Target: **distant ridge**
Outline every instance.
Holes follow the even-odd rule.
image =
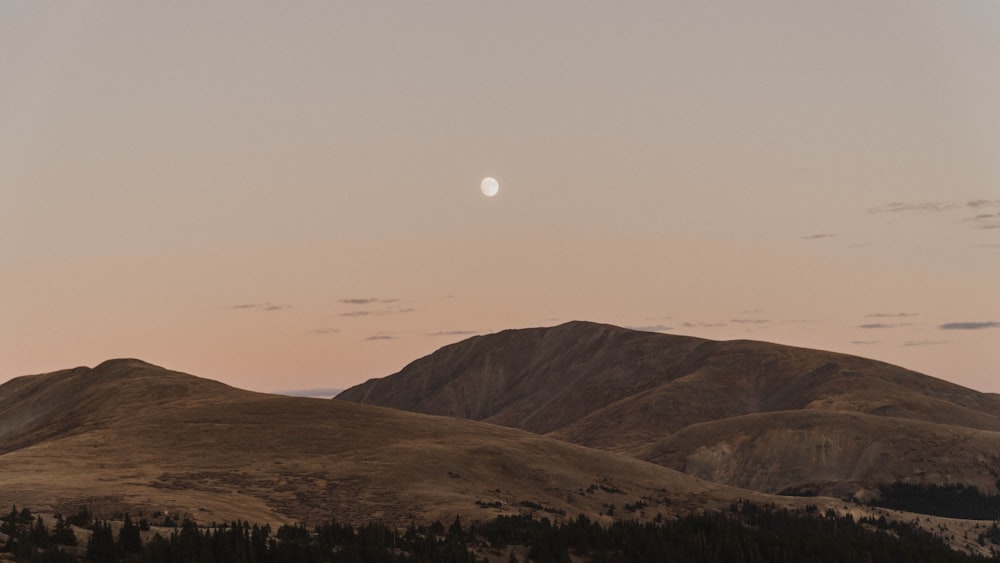
[[[996,492],[1000,462],[1000,396],[982,393],[885,363],[849,355],[746,340],[720,342],[696,338],[630,330],[610,325],[576,321],[553,327],[503,331],[461,341],[415,361],[394,375],[369,381],[340,393],[338,399],[505,425],[648,460],[707,479],[773,493],[788,492],[865,496],[883,482],[967,483]]]
[[[332,398],[338,395],[344,389],[336,388],[314,388],[310,389],[305,389],[287,390],[275,391],[274,394],[279,395],[294,397],[323,398]]]

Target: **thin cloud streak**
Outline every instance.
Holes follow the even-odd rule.
[[[681,324],[685,328],[718,328],[728,326],[728,323],[720,322],[690,322],[686,321]]]
[[[943,330],[977,330],[993,328],[1000,328],[1000,322],[996,321],[986,321],[982,322],[953,322],[940,325],[939,328]]]
[[[830,238],[834,238],[838,235],[831,233],[818,233],[820,234],[807,235],[802,237],[802,239],[807,240],[814,240]]]
[[[872,214],[883,213],[914,212],[940,212],[958,208],[957,204],[953,202],[919,202],[915,203],[897,202],[891,202],[887,204],[868,209],[868,213]]]
[[[230,309],[243,310],[276,311],[289,309],[293,306],[284,304],[275,304],[268,302],[260,304],[242,304],[231,306]]]
[[[891,202],[884,205],[867,209],[869,214],[910,212],[917,213],[937,213],[960,209],[971,209],[979,211],[985,211],[992,208],[1000,208],[1000,200],[979,199],[966,201],[965,203],[947,202]],[[972,224],[978,229],[989,230],[1000,229],[1000,213],[981,212],[973,216],[966,218],[963,222]]]
[[[342,313],[338,316],[345,317],[356,317],[379,316],[410,313],[417,310],[413,308],[394,308],[396,309],[374,310],[359,310]]]
[[[341,329],[337,328],[319,328],[306,331],[311,334],[318,334],[322,335],[339,333]]]
[[[906,347],[927,346],[933,346],[949,344],[952,341],[946,340],[911,340],[903,342],[902,346]]]
[[[982,199],[978,200],[972,200],[967,202],[965,206],[973,208],[994,207],[1000,207],[1000,200],[989,200]]]
[[[976,228],[989,230],[990,229],[995,229],[1000,228],[1000,212],[996,213],[980,213],[974,216],[965,219],[965,222],[974,224]]]

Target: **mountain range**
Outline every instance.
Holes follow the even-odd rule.
[[[874,498],[884,486],[896,483],[972,485],[984,494],[996,494],[1000,467],[1000,395],[985,394],[885,363],[852,356],[752,341],[724,342],[638,331],[589,322],[573,322],[553,327],[504,331],[457,342],[410,364],[395,374],[350,388],[333,399],[301,398],[250,392],[134,359],[112,359],[99,365],[15,378],[0,386],[0,505],[30,506],[34,511],[71,514],[84,505],[101,517],[124,513],[193,518],[203,522],[239,519],[261,522],[380,521],[400,525],[461,517],[468,522],[527,512],[556,519],[585,515],[599,523],[622,517],[643,520],[725,508],[744,500],[784,507],[912,520],[914,516],[851,502]],[[918,525],[946,530],[957,547],[980,549],[962,538],[974,530],[975,521],[921,516]]]
[[[288,397],[250,392],[132,359],[110,360],[97,366],[16,378],[0,387],[0,503],[71,515],[84,506],[99,514],[156,512],[214,522],[239,518],[262,522],[314,522],[330,519],[405,523],[463,516],[476,520],[533,509],[548,514],[587,514],[597,519],[612,504],[644,502],[652,515],[722,505],[741,494],[729,487],[702,481],[661,466],[498,425],[412,413],[343,401]]]

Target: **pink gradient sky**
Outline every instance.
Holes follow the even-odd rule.
[[[582,2],[234,3],[22,2],[0,7],[0,380],[129,356],[257,391],[346,386],[396,371],[410,361],[469,335],[581,319],[717,339],[749,338],[845,352],[887,361],[984,391],[1000,392],[1000,2],[904,2]],[[479,193],[480,178],[498,177],[502,191],[490,200]]]

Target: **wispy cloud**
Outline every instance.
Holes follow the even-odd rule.
[[[264,303],[256,304],[242,304],[231,306],[230,309],[245,310],[270,311],[278,311],[292,308],[292,305],[280,304],[275,304],[268,302]]]
[[[1000,200],[979,199],[977,200],[970,200],[963,203],[950,201],[930,202],[893,202],[880,206],[867,209],[869,213],[898,213],[902,212],[923,213],[937,213],[960,209],[971,209],[979,212],[975,215],[967,218],[962,222],[973,224],[977,229],[1000,229],[1000,212],[990,212],[991,209],[1000,209]]]
[[[1000,207],[1000,200],[992,200],[980,199],[978,200],[973,200],[966,202],[966,206],[972,208],[977,208]]]
[[[996,321],[985,321],[981,322],[953,322],[940,325],[939,328],[945,330],[977,330],[993,328],[1000,328],[1000,322]]]
[[[817,324],[818,320],[806,319],[790,319],[779,321],[779,324]]]
[[[802,239],[809,240],[814,240],[832,238],[834,238],[838,235],[831,233],[817,233],[819,234],[806,235],[801,237]]]
[[[685,328],[715,328],[724,327],[728,325],[728,323],[720,322],[690,322],[686,321],[680,324]]]
[[[975,228],[987,230],[1000,228],[1000,212],[996,213],[981,213],[966,219],[965,222],[974,224]]]
[[[882,341],[862,340],[853,340],[849,343],[856,345],[869,345],[878,344]]]
[[[626,326],[625,328],[638,331],[651,332],[661,332],[674,330],[672,326],[657,324],[658,325],[634,326]]]
[[[858,328],[867,329],[888,329],[901,327],[908,326],[912,326],[912,323],[867,323],[858,325]]]
[[[313,329],[306,332],[313,334],[322,334],[320,335],[334,334],[340,332],[340,328],[316,328],[318,329]]]
[[[760,325],[772,322],[767,319],[761,319],[739,318],[735,318],[730,320],[731,322],[739,324],[753,324]]]
[[[909,313],[901,312],[899,313],[872,313],[864,315],[867,318],[906,318],[913,317],[918,315],[918,313]]]
[[[432,333],[428,333],[427,336],[437,337],[442,336],[466,336],[482,334],[482,331],[474,330],[452,330],[450,331],[440,331]]]
[[[910,340],[903,342],[903,346],[907,347],[926,346],[932,346],[949,344],[951,342],[948,340]]]
[[[399,298],[343,298],[338,300],[338,302],[351,305],[383,304],[398,302]]]
[[[357,317],[378,316],[382,316],[396,314],[402,314],[414,312],[415,308],[388,308],[390,309],[374,310],[359,310],[342,313],[338,316],[345,317]]]
[[[373,341],[394,340],[398,338],[390,335],[374,335],[364,339],[367,341]]]
[[[951,202],[891,202],[884,205],[871,208],[868,209],[868,213],[887,213],[910,212],[941,212],[957,208],[958,204]]]

